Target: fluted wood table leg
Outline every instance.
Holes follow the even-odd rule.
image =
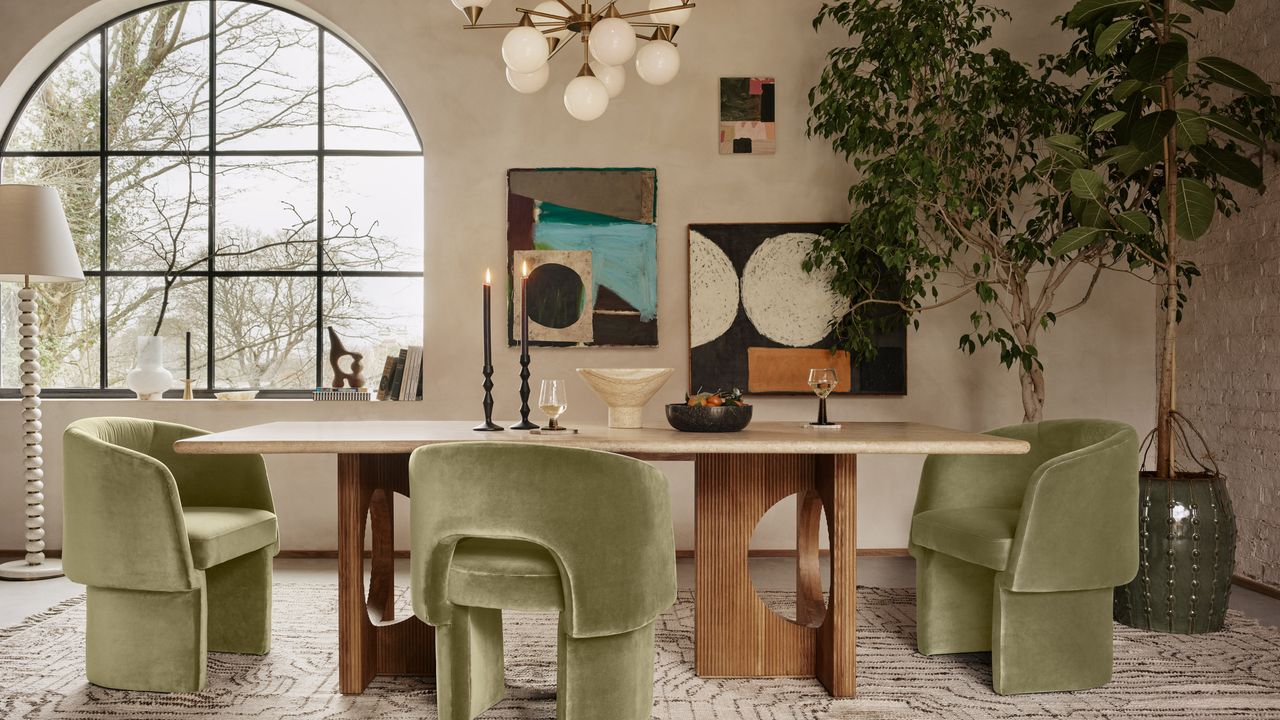
[[[856,456],[708,454],[695,459],[696,533],[695,670],[702,677],[817,676],[834,697],[850,697],[855,694],[856,604]],[[798,622],[789,621],[768,609],[752,587],[748,564],[749,543],[754,528],[770,507],[790,495],[798,495]],[[822,614],[816,567],[819,500],[827,515],[832,571],[832,588],[826,612]]]
[[[411,615],[399,620],[394,617],[395,600],[393,526],[393,499],[395,494],[408,495],[408,455],[361,455],[343,454],[338,456],[339,506],[339,665],[340,691],[345,694],[361,694],[376,675],[429,675],[434,673],[434,637],[432,628]],[[363,566],[366,517],[372,539],[372,558],[369,588],[366,595]]]

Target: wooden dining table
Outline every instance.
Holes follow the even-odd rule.
[[[575,447],[612,452],[647,460],[695,462],[695,667],[701,677],[815,676],[834,697],[852,697],[856,689],[856,526],[857,456],[861,454],[1020,454],[1030,451],[1027,442],[915,423],[897,422],[849,422],[839,429],[812,429],[799,422],[756,422],[743,432],[719,434],[681,433],[668,428],[618,429],[589,426],[572,435],[550,436],[521,432],[475,433],[473,423],[446,421],[353,421],[349,422],[282,422],[256,425],[179,441],[175,451],[186,454],[330,454],[338,456],[339,674],[341,693],[362,693],[376,675],[426,675],[434,672],[434,638],[431,628],[413,616],[395,618],[393,497],[409,494],[408,456],[417,447],[439,443],[495,441]],[[749,541],[756,524],[775,503],[797,495],[797,592],[795,621],[784,618],[768,609],[752,586],[748,566]],[[819,530],[822,511],[826,512],[830,561],[830,592],[824,603],[819,570]],[[366,527],[372,543],[370,580],[365,588],[364,569]]]

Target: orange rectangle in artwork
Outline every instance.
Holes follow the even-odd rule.
[[[849,353],[842,351],[833,353],[826,349],[796,348],[775,348],[749,347],[748,352],[748,393],[799,393],[812,392],[807,383],[809,370],[815,368],[835,368],[839,376],[835,393],[846,393],[851,391],[851,369]]]

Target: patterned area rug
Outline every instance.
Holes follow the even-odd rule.
[[[701,680],[693,674],[693,595],[687,591],[659,622],[654,717],[665,720],[745,720],[838,719],[901,720],[929,717],[970,720],[993,718],[1280,718],[1280,632],[1231,612],[1225,632],[1196,636],[1162,635],[1116,626],[1116,678],[1107,688],[1084,692],[1002,697],[991,692],[988,654],[926,658],[914,652],[914,591],[859,588],[859,698],[833,701],[815,681],[803,679]],[[233,719],[382,719],[426,720],[436,718],[434,691],[430,681],[416,678],[379,678],[363,696],[342,696],[336,691],[336,587],[329,585],[279,584],[276,589],[274,650],[268,657],[210,654],[207,691],[197,694],[172,695],[115,691],[88,685],[83,676],[84,597],[73,599],[0,633],[0,718],[174,720]],[[555,717],[555,620],[547,615],[508,614],[507,637],[509,698],[483,716],[486,720],[549,720]],[[770,593],[769,604],[784,604],[790,594]]]

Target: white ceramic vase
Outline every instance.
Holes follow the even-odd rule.
[[[125,383],[128,388],[136,393],[141,400],[157,400],[162,398],[164,392],[174,386],[174,375],[163,367],[164,347],[163,338],[159,336],[142,336],[137,338],[137,354],[134,368],[130,370],[126,377]]]

